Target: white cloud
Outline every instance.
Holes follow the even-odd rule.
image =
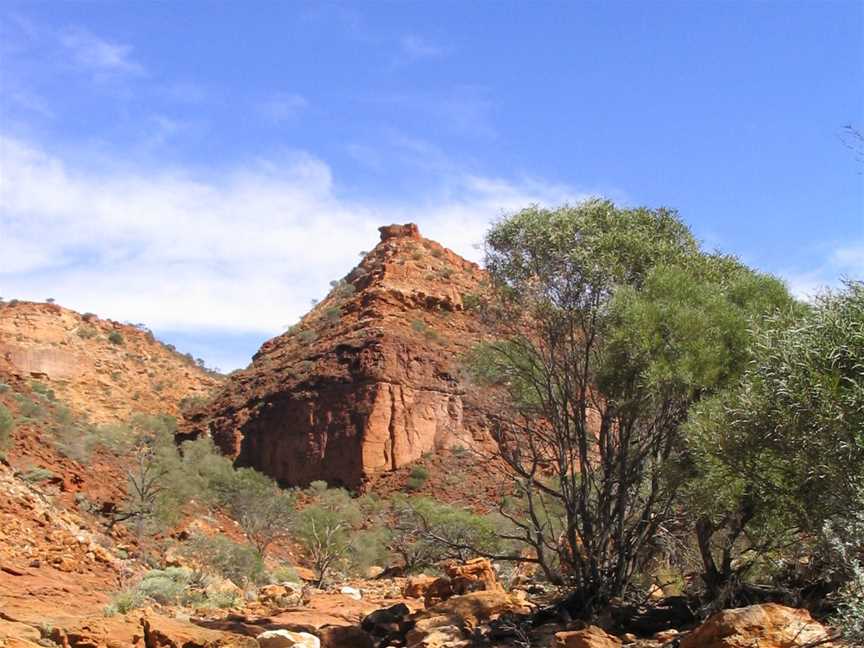
[[[69,51],[75,64],[97,77],[102,78],[106,75],[135,75],[144,73],[144,67],[131,58],[132,47],[128,45],[105,40],[81,28],[68,29],[60,35],[60,43]]]
[[[298,94],[286,94],[282,93],[274,96],[263,102],[257,107],[260,114],[270,121],[276,123],[282,123],[295,119],[308,105],[308,101],[302,96]]]
[[[489,222],[502,213],[535,202],[552,204],[581,197],[570,188],[529,180],[514,181],[472,176],[453,177],[437,194],[383,207],[340,198],[329,165],[306,153],[290,152],[256,161],[217,174],[143,169],[131,172],[108,166],[100,170],[73,168],[61,156],[9,137],[0,139],[0,235],[5,253],[0,258],[0,294],[7,298],[44,299],[49,296],[70,307],[121,320],[145,323],[158,330],[276,333],[308,310],[310,300],[325,294],[329,280],[343,276],[357,261],[357,251],[370,249],[378,240],[377,226],[393,222],[418,221],[422,232],[469,258],[479,259],[478,244]]]
[[[864,241],[860,241],[838,246],[830,252],[824,262],[808,272],[787,272],[782,274],[786,277],[790,291],[798,298],[807,301],[811,301],[819,294],[828,289],[837,289],[843,279],[864,280]]]
[[[442,56],[446,53],[445,49],[425,38],[415,34],[409,34],[404,36],[400,40],[401,50],[405,57],[413,60],[438,58]]]

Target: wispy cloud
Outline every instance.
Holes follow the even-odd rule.
[[[61,33],[60,42],[72,57],[73,62],[81,69],[92,74],[97,78],[104,78],[109,76],[130,75],[139,75],[144,73],[144,67],[132,58],[132,46],[106,40],[82,28],[70,28]]]
[[[308,105],[307,99],[301,95],[292,93],[281,93],[275,95],[260,103],[258,107],[258,112],[265,118],[273,123],[280,124],[294,120]]]
[[[793,271],[782,273],[786,278],[790,291],[798,298],[807,301],[811,301],[818,295],[828,289],[837,289],[843,279],[864,280],[864,240],[839,245],[829,252],[823,262],[807,272]]]
[[[403,36],[400,40],[400,45],[403,56],[411,60],[429,59],[440,58],[446,54],[447,50],[426,38],[415,34],[409,34]]]
[[[351,270],[360,249],[369,249],[377,240],[376,228],[383,223],[417,221],[423,232],[470,258],[479,259],[477,247],[489,222],[503,213],[533,202],[552,204],[581,197],[573,188],[536,181],[452,174],[443,189],[394,204],[343,199],[327,163],[296,150],[239,165],[218,173],[204,173],[188,168],[169,172],[150,168],[120,171],[109,163],[97,169],[80,169],[61,156],[24,141],[0,137],[0,238],[8,252],[0,262],[0,296],[39,299],[51,296],[67,306],[124,320],[145,322],[159,330],[273,334],[308,310],[309,300],[325,293],[329,281]]]

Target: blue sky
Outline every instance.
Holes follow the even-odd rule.
[[[416,220],[425,234],[474,259],[488,221],[533,201],[551,205],[602,194],[623,204],[676,207],[706,246],[739,255],[745,262],[783,277],[803,297],[846,276],[864,277],[864,174],[839,137],[844,124],[864,125],[864,2],[658,2],[654,3],[476,2],[17,2],[6,0],[0,11],[0,296],[56,301],[75,309],[152,326],[159,336],[225,370],[245,365],[260,344],[297,318],[376,241],[378,224]]]

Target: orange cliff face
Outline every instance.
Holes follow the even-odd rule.
[[[187,436],[209,433],[220,448],[243,465],[253,466],[287,485],[303,485],[319,479],[353,488],[376,474],[393,470],[440,448],[482,446],[490,442],[489,427],[481,398],[474,396],[461,379],[461,355],[485,337],[480,321],[464,308],[463,296],[482,290],[483,270],[436,243],[421,237],[416,224],[382,226],[380,244],[290,331],[264,343],[249,369],[233,374],[209,407],[186,422]]]
[[[10,302],[0,306],[0,371],[25,381],[41,383],[74,411],[94,423],[126,422],[137,413],[153,414],[164,413],[179,416],[181,400],[185,398],[207,398],[225,379],[204,371],[187,358],[156,341],[148,331],[74,311],[50,303]]]

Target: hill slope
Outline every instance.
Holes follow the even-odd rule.
[[[126,422],[136,413],[166,413],[179,417],[181,400],[185,398],[205,398],[222,383],[222,377],[204,371],[191,360],[155,340],[149,331],[87,314],[83,315],[54,304],[26,302],[10,302],[0,307],[0,356],[10,374],[42,384],[77,414],[85,417],[92,423]]]

